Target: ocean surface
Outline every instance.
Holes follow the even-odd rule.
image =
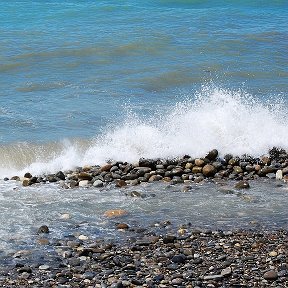
[[[68,169],[78,166],[104,163],[109,159],[135,162],[141,157],[173,157],[188,154],[194,157],[202,156],[211,149],[217,148],[221,154],[230,153],[237,155],[247,154],[258,156],[265,154],[274,146],[288,148],[288,2],[284,0],[217,1],[211,0],[143,0],[139,1],[45,0],[31,1],[1,0],[0,16],[0,178],[23,174],[28,171],[34,175]],[[31,200],[29,195],[40,195],[43,188],[22,188],[2,181],[0,194],[3,211],[0,230],[6,242],[14,230],[40,222],[42,214],[36,197]],[[59,196],[53,189],[45,188],[47,198],[57,200]],[[14,218],[20,207],[26,207],[26,217]],[[61,197],[66,205],[71,200],[66,191]],[[281,217],[288,215],[280,209],[284,196],[278,197]],[[37,221],[30,215],[34,213],[40,213]],[[78,214],[81,219],[86,215],[84,210]],[[64,208],[60,204],[59,215]],[[51,214],[46,220],[50,223]],[[10,224],[4,222],[9,218]]]

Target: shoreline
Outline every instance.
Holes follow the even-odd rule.
[[[189,182],[199,183],[206,179],[215,181],[220,180],[235,180],[244,182],[235,187],[241,189],[250,187],[247,181],[257,179],[261,177],[267,177],[271,179],[283,180],[284,182],[288,182],[288,152],[283,149],[273,147],[267,155],[257,158],[246,155],[240,157],[227,154],[222,158],[220,157],[217,149],[213,149],[201,158],[193,158],[188,155],[181,157],[170,159],[152,159],[140,158],[137,163],[131,163],[120,161],[109,161],[102,166],[98,165],[78,167],[73,170],[65,171],[59,171],[55,173],[39,175],[33,175],[28,171],[23,176],[19,175],[9,178],[5,177],[4,181],[14,180],[21,181],[23,186],[30,186],[36,184],[55,183],[59,183],[61,187],[67,189],[79,187],[93,187],[98,188],[108,184],[115,184],[115,186],[120,188],[129,185],[137,185],[146,182],[164,181],[173,184]]]
[[[37,234],[31,235],[35,244],[1,257],[0,274],[0,287],[104,287],[188,287],[193,288],[212,287],[232,287],[236,288],[253,287],[288,287],[288,233],[286,229],[271,229],[255,225],[249,228],[214,230],[200,225],[186,224],[174,226],[172,219],[145,227],[130,224],[125,209],[106,210],[104,216],[115,226],[114,239],[100,238],[92,233],[84,235],[72,227],[69,234],[57,240],[46,225],[39,227]],[[288,153],[280,149],[272,149],[269,155],[260,158],[224,156],[223,159],[218,157],[218,152],[215,148],[202,158],[194,159],[187,156],[177,159],[164,160],[141,159],[135,164],[120,162],[108,163],[102,166],[79,167],[75,170],[40,176],[33,176],[28,172],[21,178],[17,176],[5,180],[21,181],[22,187],[53,183],[65,189],[82,189],[91,187],[100,188],[107,185],[113,185],[119,189],[147,182],[163,181],[176,185],[182,183],[183,188],[190,184],[208,181],[219,183],[233,181],[235,190],[250,189],[249,181],[260,179],[277,179],[282,183],[288,180]],[[130,197],[141,197],[137,191],[132,191]]]

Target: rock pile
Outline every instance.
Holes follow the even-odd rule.
[[[170,159],[147,159],[141,158],[138,163],[134,164],[120,161],[108,163],[102,166],[97,165],[93,166],[78,167],[73,171],[60,171],[54,174],[38,176],[32,176],[28,171],[22,179],[18,176],[14,176],[9,180],[21,180],[23,186],[29,186],[38,183],[47,183],[56,182],[60,183],[63,188],[86,187],[101,187],[109,183],[113,183],[118,187],[122,187],[128,185],[136,185],[143,182],[164,181],[175,183],[179,183],[187,181],[201,182],[205,179],[221,179],[250,180],[265,177],[274,178],[288,182],[288,155],[286,151],[282,149],[274,148],[269,151],[269,155],[258,158],[255,158],[245,155],[241,157],[235,157],[229,154],[219,158],[218,150],[214,149],[208,153],[205,157],[194,159],[187,155],[180,158]]]

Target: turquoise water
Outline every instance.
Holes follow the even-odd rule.
[[[231,150],[236,153],[248,152],[256,155],[266,153],[269,147],[275,145],[287,147],[288,39],[288,1],[148,1],[25,1],[5,0],[1,2],[0,19],[0,163],[2,176],[33,166],[35,171],[41,172],[43,168],[53,170],[105,159],[119,155],[128,160],[134,160],[142,156],[171,156],[178,153],[200,154],[211,148],[219,148],[223,153]],[[195,137],[203,139],[202,150],[189,144]],[[231,146],[231,136],[239,141]],[[264,136],[259,126],[268,131]],[[151,153],[151,147],[156,147],[155,154]]]

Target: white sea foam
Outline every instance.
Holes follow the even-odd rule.
[[[127,113],[126,121],[109,128],[103,134],[96,137],[88,143],[76,142],[64,142],[54,151],[48,151],[49,157],[47,157],[47,152],[41,155],[39,148],[35,150],[36,155],[32,161],[13,167],[6,162],[5,166],[9,171],[1,171],[10,174],[20,170],[38,174],[45,172],[52,172],[90,164],[102,164],[109,159],[135,162],[141,157],[158,158],[174,157],[188,154],[194,157],[199,157],[216,147],[221,154],[230,153],[236,155],[249,154],[255,156],[259,156],[267,153],[269,149],[275,146],[288,149],[288,108],[284,101],[277,100],[261,102],[241,91],[230,91],[218,88],[205,87],[192,99],[178,103],[168,112],[158,111],[158,115],[154,115],[144,120],[132,113]],[[9,157],[18,157],[15,153]],[[6,156],[5,160],[9,162]]]
[[[134,117],[129,117],[126,122],[106,134],[102,139],[97,141],[85,154],[85,160],[104,161],[108,158],[134,161],[141,157],[172,157],[187,154],[194,156],[202,156],[211,149],[216,148],[222,153],[231,153],[237,155],[247,154],[258,156],[268,152],[269,148],[275,146],[288,148],[288,128],[287,107],[282,103],[272,103],[268,101],[262,104],[246,94],[213,88],[212,90],[204,89],[197,95],[196,100],[188,100],[177,104],[171,112],[153,119],[142,121]]]

